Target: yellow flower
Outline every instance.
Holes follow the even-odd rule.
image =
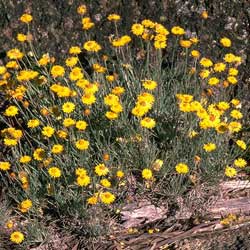
[[[100,198],[101,202],[103,202],[105,204],[110,204],[114,202],[115,201],[115,197],[112,193],[108,192],[101,192],[100,194]]]
[[[86,5],[80,5],[79,7],[78,5],[77,12],[78,14],[83,15],[87,12],[87,8]]]
[[[63,139],[67,138],[68,134],[67,131],[62,130],[58,130],[57,133],[58,137]]]
[[[228,82],[232,84],[236,84],[238,81],[236,77],[232,76],[228,76],[227,79]]]
[[[29,187],[29,182],[27,177],[27,173],[23,172],[20,172],[19,174],[19,178],[22,184],[22,188],[25,190],[27,190]]]
[[[110,21],[119,21],[121,19],[120,15],[116,14],[111,14],[106,18]]]
[[[238,110],[235,109],[231,111],[230,116],[233,117],[233,118],[239,120],[237,119],[242,119],[243,118],[243,114]]]
[[[144,39],[146,41],[152,40],[154,37],[154,35],[149,31],[151,30],[145,29],[144,32],[141,37],[143,38],[141,39]],[[130,67],[125,67],[128,68],[132,68]]]
[[[118,104],[113,105],[110,107],[111,111],[115,113],[119,113],[123,111],[123,108],[121,104],[120,103],[116,103]],[[106,114],[106,117],[110,119],[110,118],[112,115],[112,113],[110,117],[110,114]]]
[[[226,69],[226,65],[223,63],[218,63],[214,64],[214,71],[217,72],[222,72]]]
[[[144,88],[150,90],[154,90],[157,86],[157,82],[152,80],[142,80],[143,84],[142,84]]]
[[[9,137],[9,136],[14,138],[16,139],[20,139],[22,137],[23,133],[21,130],[16,129],[12,127],[8,127],[10,128],[3,129],[2,132],[5,137]]]
[[[96,63],[94,64],[93,65],[93,69],[95,72],[102,73],[106,72],[107,69],[101,65],[97,63]]]
[[[38,126],[39,126],[40,122],[38,119],[32,119],[30,120],[29,120],[27,124],[28,128],[34,128]]]
[[[208,12],[204,10],[203,12],[202,10],[201,16],[203,19],[207,19],[208,17]]]
[[[10,169],[11,166],[9,162],[0,161],[0,170],[6,171]]]
[[[98,83],[95,83],[91,84],[93,83],[89,83],[87,84],[83,87],[85,95],[91,95],[95,94],[98,90],[99,88]]]
[[[220,44],[225,47],[231,47],[231,40],[228,38],[224,37],[220,39]]]
[[[188,135],[189,138],[192,138],[198,135],[198,134],[199,133],[194,130],[193,130],[189,132]]]
[[[69,51],[69,54],[80,54],[81,52],[81,48],[77,46],[72,46]]]
[[[30,157],[31,156],[25,155],[21,157],[20,156],[19,162],[25,164],[25,163],[29,163],[30,162],[32,158]]]
[[[204,67],[209,67],[213,66],[213,62],[209,59],[204,57],[200,60],[200,64]]]
[[[8,220],[5,225],[5,227],[7,227],[9,229],[13,228],[14,224],[12,220]]]
[[[85,42],[83,46],[85,50],[89,51],[90,52],[99,52],[97,51],[101,50],[101,46],[95,41],[91,40],[86,42]]]
[[[101,164],[99,164],[95,166],[95,173],[99,176],[106,176],[108,174],[109,170],[103,163]]]
[[[77,86],[83,89],[89,84],[91,83],[86,79],[81,79],[76,82],[76,86]]]
[[[184,35],[185,34],[185,30],[182,28],[178,26],[174,26],[174,28],[173,26],[171,30],[172,34],[177,35]]]
[[[77,178],[77,183],[79,186],[83,186],[85,187],[89,185],[91,181],[89,176],[87,175],[79,175]]]
[[[199,41],[200,40],[196,37],[191,37],[190,40],[193,44],[197,44]]]
[[[230,107],[229,103],[227,102],[222,101],[217,104],[217,108],[222,111],[225,111],[229,109]]]
[[[178,163],[180,164],[177,164],[175,168],[177,172],[177,173],[182,174],[187,174],[189,172],[189,168],[186,164],[182,163]]]
[[[154,26],[155,30],[155,32],[158,34],[155,36],[162,35],[166,37],[168,34],[169,36],[169,32],[162,24],[156,23],[155,24],[155,28]]]
[[[65,62],[68,67],[72,67],[76,65],[78,61],[78,57],[71,57],[67,58]]]
[[[29,14],[25,14],[27,13],[23,14],[20,18],[20,21],[26,23],[28,23],[32,21],[33,19],[33,17]]]
[[[127,35],[125,35],[121,37],[120,40],[121,43],[120,46],[124,46],[130,42],[131,42],[131,37]]]
[[[5,110],[4,115],[7,116],[14,116],[18,114],[18,112],[19,112],[17,107],[15,106],[10,106]]]
[[[232,105],[236,107],[236,108],[240,107],[241,103],[240,104],[240,100],[236,99],[232,99],[231,101]]]
[[[146,128],[151,129],[155,127],[156,125],[156,123],[154,119],[147,117],[143,118],[140,122],[141,126]]]
[[[145,92],[144,92],[140,94],[137,99],[139,101],[137,102],[142,101],[143,101],[153,104],[155,100],[154,96],[152,94]]]
[[[147,28],[154,28],[156,24],[150,20],[149,19],[145,19],[140,23],[143,23],[141,24]]]
[[[63,152],[64,148],[63,145],[59,144],[55,144],[55,146],[54,144],[51,150],[51,152],[55,154],[59,154]]]
[[[81,167],[80,167],[75,170],[75,174],[78,176],[83,176],[87,175],[87,172],[85,168]]]
[[[229,68],[229,70],[228,74],[231,76],[237,76],[238,74],[238,70],[235,68]]]
[[[209,144],[205,144],[204,143],[203,148],[206,152],[210,152],[215,150],[216,149],[216,145],[213,143],[207,143]]]
[[[160,171],[161,167],[162,169],[163,161],[159,159],[157,159],[153,164],[152,166],[153,170],[158,171]]]
[[[17,80],[21,82],[22,81],[28,81],[34,79],[38,76],[39,73],[37,71],[29,70],[22,70],[21,72],[20,70],[17,76]]]
[[[152,179],[153,175],[152,171],[150,169],[146,168],[144,169],[143,169],[142,173],[142,177],[147,180]]]
[[[232,178],[236,176],[237,174],[237,170],[234,168],[227,166],[226,165],[225,171],[225,175],[228,177]]]
[[[18,142],[16,139],[14,139],[4,138],[4,145],[9,146],[16,146]]]
[[[237,140],[236,143],[241,149],[246,150],[247,146],[245,142],[242,140]]]
[[[199,58],[200,56],[200,52],[197,50],[192,50],[191,52],[191,56],[195,58]]]
[[[145,101],[145,106],[137,105],[132,109],[132,113],[134,116],[141,117],[146,114],[149,110],[150,108],[151,110],[152,105],[146,102]]]
[[[54,134],[55,130],[55,129],[49,126],[45,126],[44,128],[43,126],[42,133],[43,135],[49,137],[50,137]]]
[[[69,75],[70,80],[75,81],[83,78],[84,74],[83,76],[82,69],[79,67],[74,67],[71,71]]]
[[[113,82],[115,80],[115,76],[113,75],[106,75],[105,77],[108,82]]]
[[[180,44],[181,47],[186,48],[190,48],[192,46],[192,42],[188,40],[180,40],[179,44]]]
[[[188,94],[176,94],[176,98],[180,101],[182,102],[189,103],[193,100],[193,96]]]
[[[62,66],[58,65],[54,65],[51,70],[51,74],[54,78],[59,77],[60,77],[64,76],[65,72],[65,70]]]
[[[81,100],[83,104],[90,105],[94,104],[96,101],[96,97],[92,94],[86,94],[82,96]]]
[[[225,54],[224,58],[223,58],[225,62],[230,63],[234,62],[238,59],[237,58],[234,54],[230,53],[226,53],[228,54]]]
[[[136,105],[135,109],[139,108],[138,109],[138,112],[140,113],[141,111],[141,115],[139,114],[137,116],[141,116],[145,114],[152,108],[152,103],[148,101],[144,100],[146,101],[142,100],[138,100],[136,103]],[[133,109],[132,112],[135,116],[136,114],[133,113]]]
[[[18,69],[19,67],[19,66],[16,61],[10,61],[6,64],[6,68]]]
[[[223,133],[227,132],[229,128],[227,123],[223,122],[220,122],[215,128],[217,132],[222,134]]]
[[[137,24],[133,24],[131,28],[132,33],[135,35],[139,36],[143,34],[144,30],[144,29],[143,25],[139,24],[135,23]]]
[[[27,40],[27,36],[24,34],[18,33],[17,38],[17,40],[21,42],[25,42]]]
[[[75,125],[75,120],[74,120],[71,118],[65,118],[63,122],[63,124],[65,127],[69,127]]]
[[[82,150],[87,150],[89,146],[89,141],[82,139],[78,139],[80,140],[76,141],[75,145],[77,149]]]
[[[52,163],[53,159],[50,157],[48,158],[43,160],[43,164],[46,168],[47,167]]]
[[[166,42],[167,38],[165,35],[159,34],[155,36],[154,39],[155,41],[162,42]]]
[[[63,104],[62,109],[64,113],[69,113],[73,112],[75,108],[75,104],[71,102],[67,102]]]
[[[86,18],[82,18],[82,26],[84,30],[88,30],[92,28],[93,26],[94,28],[94,24],[95,25],[89,17],[84,17]]]
[[[118,96],[113,94],[110,94],[104,97],[104,103],[109,106],[112,106],[118,103],[119,103],[119,98]]]
[[[100,182],[100,183],[103,187],[110,188],[111,187],[111,183],[108,179],[104,178],[106,179],[102,179]]]
[[[226,226],[230,225],[231,224],[237,220],[237,218],[235,214],[231,214],[231,212],[228,216],[221,220],[220,219],[220,224]]]
[[[119,169],[116,173],[117,178],[121,179],[122,178],[124,177],[124,172],[120,170]]]
[[[216,77],[212,77],[208,80],[208,84],[211,86],[214,86],[218,84],[219,84],[220,80]]]
[[[92,196],[87,199],[87,203],[91,205],[93,205],[97,204],[98,200],[98,198],[95,194],[94,196]]]
[[[125,91],[125,89],[123,87],[117,86],[112,89],[112,94],[113,94],[118,96],[124,93]]]
[[[246,160],[245,160],[242,158],[237,158],[236,160],[235,158],[234,165],[241,168],[244,168],[247,164]]]
[[[25,199],[27,200],[22,201],[19,206],[20,211],[24,213],[26,213],[32,206],[32,201],[29,199]]]
[[[157,49],[162,49],[166,48],[167,44],[166,41],[160,41],[158,40],[154,42],[154,47]]]
[[[239,132],[242,128],[242,127],[241,123],[237,122],[233,122],[235,121],[229,123],[229,130],[232,132]]]
[[[125,35],[119,38],[117,38],[112,41],[111,42],[114,47],[121,47],[126,45],[131,41],[131,37],[127,35]]]
[[[45,156],[45,152],[44,149],[40,148],[39,148],[35,149],[35,150],[33,154],[34,159],[40,161],[42,161]]]
[[[5,66],[0,66],[0,75],[1,75],[5,74],[7,70]]]
[[[48,170],[49,175],[53,178],[59,178],[61,175],[61,170],[57,167],[50,167]]]
[[[111,111],[107,111],[105,114],[105,115],[109,120],[113,120],[118,118],[118,113],[113,112]]]
[[[202,79],[206,79],[210,74],[210,71],[208,70],[204,70],[206,69],[202,70],[199,74],[199,75]]]
[[[109,161],[110,159],[110,155],[108,153],[104,153],[103,156],[103,160],[105,161]]]
[[[45,66],[50,62],[51,62],[52,58],[49,58],[51,57],[47,54],[43,54],[41,58],[40,58],[38,62],[40,64],[38,65]]]
[[[88,125],[85,121],[81,120],[79,121],[77,121],[76,124],[76,128],[80,130],[85,130]]]
[[[10,236],[10,240],[14,243],[19,244],[23,242],[24,238],[24,237],[23,233],[19,232],[20,231],[17,231],[13,232]]]

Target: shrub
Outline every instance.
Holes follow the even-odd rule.
[[[23,225],[31,223],[34,218],[39,221],[41,216],[45,215],[62,221],[63,227],[83,228],[85,235],[97,236],[104,233],[107,226],[106,220],[115,214],[116,209],[121,208],[130,195],[162,196],[174,200],[179,195],[183,195],[194,186],[203,183],[215,182],[225,177],[233,178],[245,170],[247,163],[243,158],[249,143],[241,137],[241,132],[244,128],[244,116],[246,112],[239,97],[235,96],[234,91],[238,83],[239,67],[243,62],[242,57],[232,51],[233,44],[229,38],[221,37],[217,40],[215,48],[200,49],[202,43],[195,33],[190,33],[178,25],[168,28],[159,23],[146,19],[132,25],[128,36],[119,25],[121,17],[116,14],[109,15],[107,20],[114,29],[106,41],[99,41],[91,34],[96,25],[88,16],[86,6],[80,6],[77,11],[81,18],[85,37],[82,47],[72,45],[65,57],[65,63],[60,63],[48,53],[39,56],[33,43],[30,27],[33,18],[30,14],[24,13],[20,19],[21,25],[26,25],[26,33],[17,36],[22,49],[14,48],[7,52],[8,61],[0,67],[1,78],[0,83],[7,105],[1,114],[1,119],[6,126],[1,132],[2,142],[7,151],[0,163],[1,179],[6,189],[6,196],[11,199],[17,213],[23,213],[19,220],[28,219]],[[23,243],[23,237],[32,240],[30,235],[15,231],[16,239],[11,233],[11,240],[16,243]],[[219,51],[212,57],[213,50]],[[130,185],[133,178],[135,186]],[[240,89],[237,94],[242,95]]]

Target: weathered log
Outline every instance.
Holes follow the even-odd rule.
[[[240,214],[249,215],[250,213],[250,198],[248,197],[240,197],[242,198],[237,198],[225,200],[226,199],[218,200],[212,207],[208,208],[208,211],[211,217],[214,218],[220,218],[223,216],[230,214],[235,214],[239,215]]]
[[[185,231],[180,230],[180,228],[171,230],[166,230],[163,232],[150,235],[146,233],[142,233],[131,236],[130,235],[119,237],[117,235],[116,240],[122,240],[128,248],[124,249],[141,250],[147,250],[158,249],[165,245],[171,245],[181,241],[187,239],[205,236],[206,234],[220,233],[231,230],[236,230],[242,227],[250,225],[250,197],[243,197],[228,199],[226,194],[229,192],[236,192],[243,190],[250,189],[250,181],[233,180],[233,181],[222,182],[219,186],[220,193],[217,200],[207,209],[206,214],[207,222],[198,225]],[[123,215],[126,220],[142,218],[144,214],[146,218],[147,213],[143,214],[143,210],[148,207],[151,209],[152,204],[146,202],[139,205],[141,206],[134,207],[135,204],[128,206]],[[237,216],[235,220],[231,224],[226,226],[221,223],[221,219],[229,215],[229,214],[233,214]]]
[[[246,189],[250,189],[250,181],[246,180],[231,180],[233,181],[228,181],[220,183],[219,188],[220,186],[220,190],[225,191],[237,190]]]
[[[151,223],[160,219],[166,218],[167,209],[163,207],[157,207],[146,200],[143,200],[137,204],[135,203],[129,204],[124,207],[121,212],[123,222],[123,227],[127,228],[136,227],[147,224],[147,223]]]

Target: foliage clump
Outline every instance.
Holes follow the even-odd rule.
[[[168,28],[161,24],[148,19],[133,24],[127,35],[119,24],[122,18],[117,14],[108,14],[107,21],[112,23],[113,28],[106,41],[97,41],[91,32],[95,28],[95,24],[89,16],[86,5],[80,5],[77,10],[81,18],[85,38],[81,46],[73,45],[69,48],[63,65],[48,53],[40,55],[36,51],[30,26],[34,18],[27,12],[20,17],[21,25],[26,25],[26,34],[17,34],[17,39],[20,43],[20,48],[13,48],[7,52],[8,61],[0,67],[0,89],[5,98],[6,106],[1,113],[1,119],[5,126],[1,131],[1,140],[7,151],[0,163],[1,179],[6,190],[6,194],[14,203],[13,212],[21,214],[19,223],[8,227],[13,231],[10,237],[10,241],[19,244],[31,236],[16,231],[21,225],[30,224],[35,217],[38,221],[43,214],[61,219],[65,217],[76,218],[81,221],[86,220],[86,228],[100,226],[91,224],[90,216],[95,216],[97,221],[114,215],[115,211],[125,203],[130,194],[130,179],[134,179],[138,188],[138,194],[161,195],[172,198],[186,192],[196,185],[225,178],[236,178],[248,168],[245,156],[249,141],[242,137],[246,111],[239,97],[233,94],[238,83],[239,67],[243,62],[242,56],[232,52],[233,42],[227,37],[221,37],[216,42],[220,51],[220,57],[207,56],[211,51],[200,50],[200,44],[204,42],[194,33],[190,34],[178,25]],[[21,223],[22,218],[28,218],[28,222]],[[203,12],[201,18],[208,19]]]

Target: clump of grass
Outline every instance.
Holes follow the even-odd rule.
[[[8,61],[0,67],[0,86],[8,104],[1,114],[1,119],[6,126],[1,132],[1,139],[8,151],[0,163],[1,179],[13,204],[13,213],[19,214],[21,220],[38,220],[45,215],[60,221],[62,227],[77,227],[91,237],[103,235],[107,227],[105,220],[114,214],[115,210],[125,204],[131,188],[129,178],[133,177],[139,192],[159,195],[173,199],[196,185],[207,182],[215,182],[222,178],[235,178],[246,169],[247,163],[244,156],[249,143],[243,140],[240,133],[244,126],[244,114],[246,113],[240,99],[232,94],[238,81],[239,67],[242,63],[242,57],[231,52],[233,45],[229,38],[223,37],[216,41],[221,54],[221,58],[207,58],[206,51],[199,51],[199,44],[203,42],[196,35],[188,34],[180,25],[168,28],[149,19],[133,24],[130,31],[124,31],[119,25],[121,17],[116,14],[110,14],[106,20],[112,23],[113,28],[106,41],[96,41],[91,32],[95,28],[95,24],[88,15],[86,6],[82,5],[77,10],[82,22],[85,38],[81,46],[71,45],[63,63],[59,63],[48,53],[41,55],[37,54],[30,25],[33,16],[25,12],[20,18],[21,25],[26,25],[27,34],[17,34],[17,39],[21,44],[20,48],[13,48],[7,52]],[[10,239],[19,245],[30,237],[31,232],[22,225],[20,232]],[[89,66],[83,65],[83,55]],[[41,236],[40,242],[45,241],[46,235]],[[33,238],[36,234],[36,230],[32,230]],[[72,222],[66,224],[67,218]]]

